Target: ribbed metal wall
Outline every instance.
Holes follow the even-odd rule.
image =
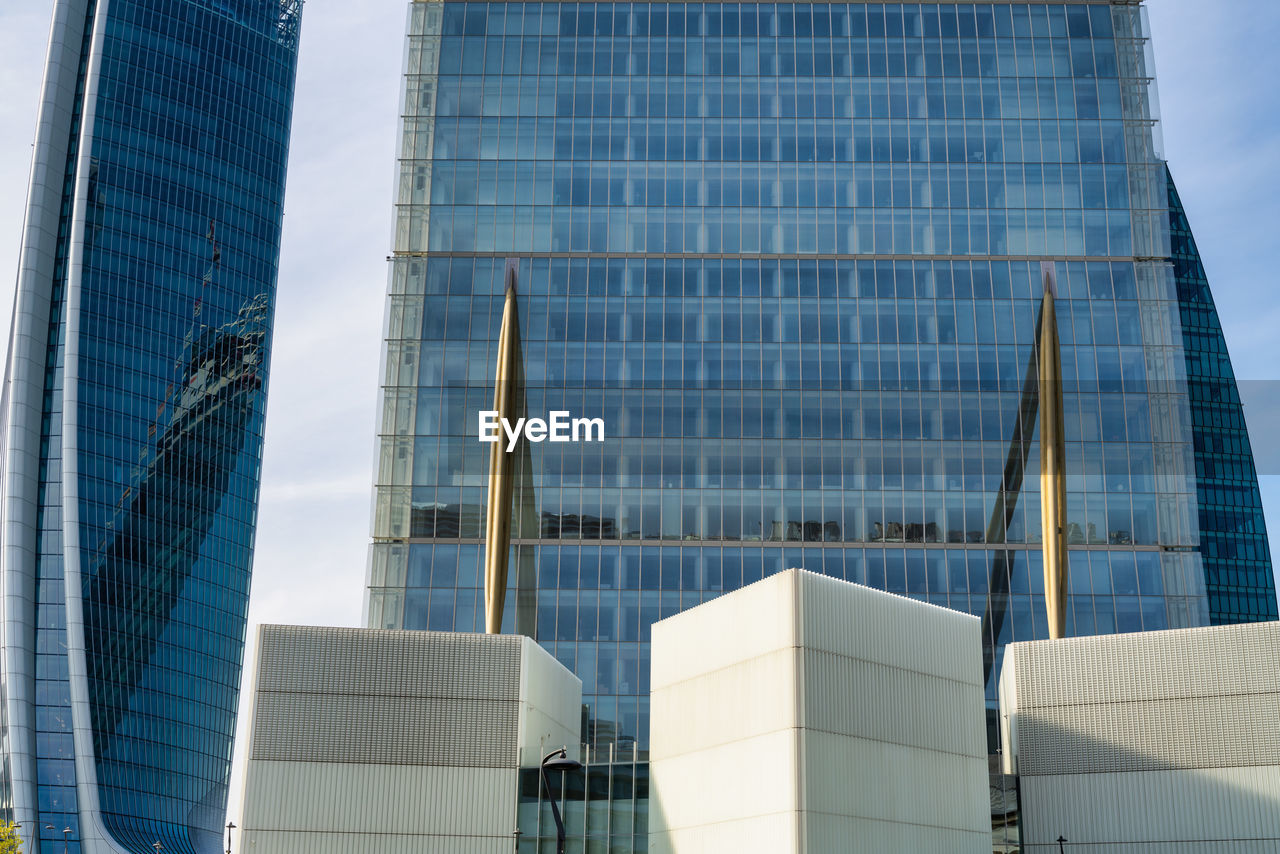
[[[432,634],[429,643],[415,633],[277,626],[264,626],[250,759],[254,760],[514,768],[517,762],[521,639],[515,636],[491,638],[477,635]]]
[[[525,637],[264,625],[261,633],[243,817],[245,851],[255,854],[394,854],[510,852],[516,827],[518,768],[542,748],[578,744],[581,682]]]
[[[1014,644],[1008,647],[1000,685],[1006,764],[1020,775],[1025,851],[1056,851],[1060,835],[1070,851],[1084,853],[1121,850],[1172,852],[1280,852],[1280,629],[1271,623]]]
[[[653,638],[650,851],[659,854],[710,854],[746,851],[826,852],[844,850],[981,853],[990,850],[980,633],[977,618],[794,569],[655,624]]]

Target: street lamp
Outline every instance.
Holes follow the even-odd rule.
[[[72,832],[71,827],[65,827],[63,831],[64,837],[64,854],[68,854],[69,848],[69,837]],[[45,829],[50,831],[54,831],[57,829],[51,824],[46,824]]]
[[[231,831],[237,827],[233,823],[229,822],[226,826],[227,833],[226,854],[231,854]]]
[[[540,766],[540,776],[542,784],[547,790],[557,831],[557,854],[564,854],[566,833],[559,811],[556,798],[552,794],[546,775],[547,769],[564,772],[577,770],[582,767],[581,763],[567,758],[567,748],[562,748],[552,752],[542,759]]]
[[[1061,834],[1056,841],[1059,845],[1060,850],[1060,854],[1064,854],[1064,843],[1068,841]]]
[[[163,846],[161,842],[157,840],[153,845],[153,847],[158,854],[163,850]]]

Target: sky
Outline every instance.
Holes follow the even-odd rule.
[[[359,626],[368,546],[380,350],[391,224],[405,0],[309,0],[304,13],[285,213],[253,587],[250,612],[250,657],[255,624],[275,622]],[[1272,438],[1280,424],[1280,396],[1265,393],[1280,376],[1275,339],[1280,321],[1275,255],[1280,246],[1280,91],[1274,84],[1280,77],[1280,5],[1273,0],[1152,0],[1149,4],[1160,96],[1164,147],[1202,252],[1237,376],[1246,382],[1252,438],[1264,472],[1263,495],[1273,542],[1280,543],[1280,466]],[[0,1],[0,329],[7,330],[52,0]]]

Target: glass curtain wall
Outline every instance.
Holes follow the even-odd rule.
[[[1183,206],[1171,174],[1168,182],[1172,254],[1179,297],[1193,425],[1201,543],[1211,621],[1216,625],[1277,619],[1275,582],[1253,455],[1234,373],[1206,274]]]
[[[1038,480],[1033,474],[1017,489],[1003,478],[1032,350],[1046,261],[1056,275],[1066,411],[1070,635],[1208,625],[1182,323],[1169,245],[1167,181],[1156,149],[1143,11],[1131,3],[412,3],[410,13],[395,253],[392,259],[368,612],[371,627],[482,631],[482,542],[489,445],[478,441],[478,412],[491,408],[506,259],[516,258],[525,415],[562,411],[605,421],[604,443],[526,444],[519,467],[505,629],[531,634],[584,680],[584,736],[595,758],[629,761],[647,748],[648,639],[652,622],[788,567],[803,567],[983,616],[991,711],[1003,644],[1045,636]],[[991,524],[1000,493],[1017,494],[1010,525]]]
[[[4,403],[6,441],[4,574],[7,641],[4,661],[6,800],[27,844],[43,850],[204,853],[221,850],[245,631],[300,9],[300,0],[102,0],[57,4],[19,284]]]

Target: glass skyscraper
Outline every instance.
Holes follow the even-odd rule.
[[[803,567],[982,616],[991,714],[1004,644],[1046,636],[1038,478],[1008,477],[1011,442],[1037,427],[1022,404],[1047,264],[1057,287],[1065,403],[1069,566],[1068,634],[1101,634],[1275,617],[1276,601],[1247,438],[1212,303],[1176,202],[1158,146],[1144,8],[1131,2],[811,3],[435,2],[411,2],[396,229],[391,271],[368,611],[371,627],[480,631],[487,444],[477,441],[478,412],[491,409],[506,259],[516,260],[524,414],[603,418],[604,443],[524,444],[518,458],[506,628],[532,635],[584,680],[585,736],[600,766],[579,780],[571,826],[588,828],[587,850],[642,851],[650,625],[656,620],[787,567]],[[522,818],[522,850],[536,835],[537,809]]]
[[[1240,399],[1223,334],[1204,269],[1180,198],[1170,175],[1168,186],[1171,234],[1171,252],[1179,298],[1193,428],[1200,533],[1211,622],[1219,624],[1278,619],[1273,572],[1255,466]]]
[[[209,853],[220,851],[244,640],[301,0],[58,0],[55,9],[34,156],[3,402],[3,768],[0,806],[17,821],[28,851]]]

